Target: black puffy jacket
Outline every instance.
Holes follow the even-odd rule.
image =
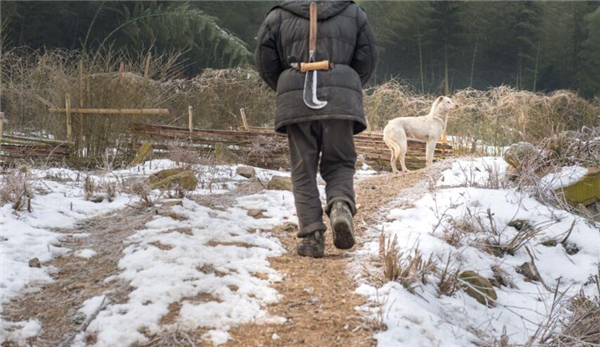
[[[374,34],[363,10],[352,1],[316,1],[318,6],[318,31],[315,61],[328,60],[334,64],[330,71],[318,71],[318,99],[328,101],[327,106],[319,110],[310,109],[303,102],[303,93],[305,74],[291,68],[290,62],[308,62],[309,12],[310,1],[285,1],[270,10],[258,33],[255,56],[257,69],[264,81],[277,92],[275,128],[278,132],[286,132],[286,125],[305,121],[331,119],[345,119],[354,121],[354,132],[358,133],[366,129],[362,98],[362,88],[369,80],[376,66],[378,55]]]

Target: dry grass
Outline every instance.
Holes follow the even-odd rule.
[[[383,234],[380,238],[380,250],[383,249],[384,274],[386,279],[390,281],[397,281],[411,293],[415,293],[415,289],[422,284],[424,285],[429,283],[429,277],[437,273],[437,262],[433,259],[431,254],[427,259],[419,249],[418,245],[414,247],[412,251],[405,253],[399,250],[397,243],[397,237],[395,236],[388,241]]]
[[[23,171],[19,170],[12,170],[5,175],[4,178],[0,184],[0,202],[3,204],[10,203],[15,211],[20,211],[25,208],[32,213],[31,200],[33,197],[33,191],[30,182],[31,179],[27,170]]]
[[[142,208],[151,207],[155,206],[158,201],[162,198],[163,194],[161,190],[161,194],[155,195],[152,190],[147,180],[142,178],[143,179],[133,179],[126,183],[125,188],[128,193],[138,196]]]
[[[148,55],[146,51],[131,55],[124,52],[108,49],[98,52],[13,49],[3,53],[1,97],[4,112],[9,121],[4,131],[62,140],[66,140],[66,121],[63,115],[47,113],[47,106],[36,98],[40,96],[59,107],[64,107],[66,93],[70,93],[73,107],[108,108],[168,108],[171,115],[146,117],[135,121],[184,127],[188,125],[188,105],[193,109],[193,126],[197,128],[231,129],[241,125],[240,108],[245,108],[249,125],[272,126],[275,106],[274,94],[260,79],[256,71],[246,68],[215,70],[208,69],[193,79],[181,79],[183,63],[178,52],[151,56],[147,81],[144,77]],[[558,129],[573,130],[600,125],[600,99],[586,100],[569,91],[557,91],[549,95],[516,90],[503,86],[484,91],[469,89],[458,91],[451,96],[461,107],[449,120],[448,133],[455,136],[456,153],[477,153],[482,145],[501,146],[523,140],[537,143]],[[134,117],[86,116],[74,115],[73,132],[78,156],[102,161],[103,156],[117,157],[116,163],[128,162],[135,142],[128,130]],[[436,95],[419,94],[407,84],[397,80],[392,80],[365,91],[365,110],[371,130],[380,131],[390,119],[402,116],[419,116],[427,113]],[[579,151],[593,156],[598,146],[571,146],[564,147],[566,152]],[[260,158],[261,150],[256,150],[254,158]]]
[[[568,309],[570,313],[567,318],[561,321],[562,325],[561,332],[556,334],[555,342],[551,345],[558,346],[596,346],[600,345],[600,302],[598,296],[594,297],[589,297],[582,291],[574,297],[570,299]]]
[[[170,116],[152,116],[143,118],[75,115],[73,119],[73,132],[77,157],[91,158],[97,166],[108,155],[118,166],[131,160],[136,138],[127,131],[134,121],[188,127],[188,106],[193,106],[193,127],[200,128],[231,129],[241,125],[240,108],[245,108],[249,125],[272,126],[275,106],[274,94],[260,79],[256,71],[246,68],[215,70],[208,69],[193,79],[181,79],[183,63],[178,52],[151,57],[147,81],[144,77],[148,52],[139,52],[133,55],[109,49],[98,52],[86,52],[57,50],[31,51],[23,49],[13,49],[3,53],[1,97],[3,109],[9,121],[5,128],[6,132],[20,133],[33,136],[66,140],[66,121],[64,115],[47,113],[47,106],[36,98],[42,97],[58,107],[64,107],[66,93],[70,93],[73,107],[108,108],[165,108],[170,110]],[[455,154],[480,153],[483,145],[499,147],[522,140],[538,143],[558,129],[573,130],[600,125],[600,99],[586,100],[569,91],[558,91],[548,95],[516,90],[503,86],[484,91],[468,90],[457,91],[452,97],[462,107],[449,121],[448,133],[454,136]],[[407,84],[397,80],[392,80],[366,91],[364,100],[366,115],[372,131],[380,131],[390,119],[401,116],[417,116],[426,114],[436,95],[419,94]],[[584,152],[598,160],[598,145],[586,146],[572,144],[568,146],[558,145],[563,153]],[[279,143],[267,148],[255,148],[246,159],[260,164],[265,151],[280,151]],[[550,147],[562,143],[560,138],[555,138]]]
[[[273,93],[263,84],[255,71],[243,68],[220,70],[206,70],[200,75],[192,79],[181,79],[182,63],[179,52],[151,56],[147,79],[145,79],[147,51],[131,55],[123,51],[106,50],[95,52],[13,49],[3,53],[1,74],[3,82],[0,91],[3,110],[8,121],[4,131],[31,136],[67,140],[65,115],[48,113],[48,106],[38,100],[38,95],[57,107],[64,108],[66,92],[71,95],[71,107],[98,108],[167,108],[170,112],[170,116],[148,116],[143,118],[90,115],[73,115],[73,135],[77,157],[94,158],[100,162],[105,155],[117,159],[116,163],[129,162],[135,140],[127,130],[135,122],[183,126],[188,126],[188,105],[193,107],[193,123],[196,128],[216,128],[225,129],[240,126],[239,109],[245,107],[250,125],[272,124],[272,115],[274,110]]]
[[[106,50],[94,53],[59,50],[46,50],[32,51],[25,49],[14,49],[3,53],[1,96],[3,109],[9,121],[4,130],[28,135],[66,140],[66,116],[58,114],[49,114],[47,106],[38,100],[38,95],[58,107],[65,108],[65,93],[70,93],[72,107],[101,108],[165,108],[175,93],[175,86],[165,87],[163,81],[177,77],[182,66],[177,62],[179,55],[175,53],[153,57],[148,71],[149,79],[147,83],[142,82],[146,59],[145,51],[131,57],[123,51]],[[132,117],[90,116],[73,115],[73,134],[79,156],[102,158],[105,155],[123,155],[123,151],[131,142],[130,137],[125,135],[124,130],[128,128],[132,121]],[[124,70],[118,73],[122,62]],[[107,148],[113,148],[112,152],[107,152]],[[80,63],[82,68],[80,77]]]
[[[187,170],[191,170],[195,167],[199,165],[205,165],[213,163],[213,159],[210,155],[203,151],[198,151],[191,147],[184,143],[171,142],[167,145],[168,155],[171,160],[176,163],[177,166],[183,168]]]
[[[484,91],[469,89],[457,91],[451,97],[461,108],[449,118],[447,133],[455,136],[454,144],[459,154],[480,152],[480,145],[501,147],[520,141],[528,141],[536,144],[551,134],[558,128],[569,130],[577,130],[585,126],[591,127],[600,125],[600,103],[598,99],[586,100],[569,91],[561,90],[546,94],[521,91],[505,86],[501,86]],[[388,120],[398,117],[422,116],[427,114],[432,103],[437,95],[425,95],[417,93],[414,89],[395,79],[366,91],[365,106],[367,117],[372,131],[380,131],[386,125]]]

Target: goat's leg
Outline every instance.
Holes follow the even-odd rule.
[[[406,166],[405,163],[405,158],[407,151],[407,139],[405,134],[404,133],[403,139],[400,141],[399,146],[400,151],[399,152],[400,161],[402,169],[405,173],[409,171]]]
[[[390,162],[393,174],[397,174],[398,172],[396,165],[396,162],[398,158],[398,147],[394,140],[393,140],[387,136],[384,129],[384,135],[383,139],[386,144],[389,148],[391,153]]]
[[[390,162],[393,174],[398,174],[398,170],[397,169],[396,164],[398,157],[396,154],[396,151],[393,149],[391,149],[391,157]]]
[[[432,165],[435,152],[436,142],[436,140],[429,140],[426,145],[426,168],[428,168]]]

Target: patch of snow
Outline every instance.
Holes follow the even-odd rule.
[[[88,259],[94,257],[97,253],[97,252],[91,249],[86,249],[78,251],[77,251],[75,255],[78,257],[84,258]]]
[[[454,161],[451,168],[444,171],[437,183],[438,187],[473,186],[489,186],[492,180],[500,179],[504,178],[509,165],[502,158],[496,157],[482,157],[480,158],[464,158]]]
[[[541,178],[540,183],[543,189],[547,189],[554,190],[561,188],[567,187],[583,178],[587,174],[588,170],[586,168],[578,166],[567,166],[569,167],[564,167],[558,172],[554,173],[550,173]]]
[[[206,340],[210,340],[214,346],[218,346],[224,344],[229,340],[230,336],[228,332],[222,330],[214,329],[209,331],[201,336]]]
[[[356,171],[355,175],[355,179],[360,179],[368,177],[371,177],[378,174],[378,172],[371,168],[368,164],[364,163],[363,163],[360,169]]]
[[[78,312],[82,312],[84,314],[88,317],[96,312],[100,306],[104,303],[106,299],[106,295],[99,295],[101,296],[96,296],[86,300],[78,311]]]
[[[0,343],[4,343],[6,341],[11,341],[15,343],[20,346],[24,346],[28,345],[27,340],[28,339],[37,335],[41,332],[42,328],[41,324],[34,320],[30,320],[26,322],[8,322],[2,321],[0,325]]]

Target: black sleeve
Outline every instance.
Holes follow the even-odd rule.
[[[379,53],[378,53],[375,35],[373,30],[367,19],[366,15],[362,9],[358,8],[357,19],[358,30],[357,39],[351,66],[360,76],[362,85],[365,86],[370,79],[377,65]]]
[[[284,69],[280,60],[276,45],[276,40],[277,34],[273,29],[272,31],[273,26],[280,27],[275,22],[276,12],[272,12],[267,17],[259,29],[257,37],[257,47],[255,53],[255,63],[260,76],[266,82],[268,86],[276,91],[278,78]]]

